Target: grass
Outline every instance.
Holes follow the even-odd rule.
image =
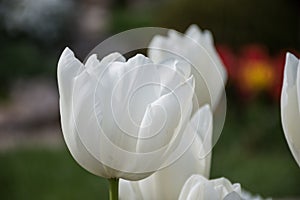
[[[300,195],[299,187],[300,183],[300,170],[291,156],[284,152],[272,152],[268,154],[264,152],[257,154],[246,153],[240,148],[233,147],[226,150],[225,153],[218,153],[218,149],[216,149],[213,159],[212,177],[217,177],[224,176],[228,178],[233,182],[240,182],[243,188],[255,194],[259,194],[265,197],[275,197],[279,198],[288,197],[299,197]]]
[[[286,142],[281,126],[279,109],[277,103],[273,104],[263,103],[254,103],[246,106],[242,106],[242,109],[235,105],[230,105],[229,101],[226,123],[220,138],[213,151],[212,168],[211,175],[213,178],[223,176],[228,178],[233,182],[237,182],[241,183],[242,187],[254,193],[258,193],[265,197],[274,197],[278,198],[289,197],[300,197],[300,192],[299,188],[300,182],[300,169],[293,158]]]
[[[67,150],[67,149],[54,150],[34,149],[21,149],[10,152],[0,154],[0,199],[19,200],[27,200],[38,199],[43,200],[58,199],[108,199],[107,189],[108,191],[106,180],[95,176],[82,169],[71,157]]]
[[[233,182],[240,182],[242,187],[254,193],[258,193],[266,197],[270,196],[279,198],[282,197],[300,197],[300,192],[299,188],[300,182],[300,170],[290,153],[280,126],[279,111],[273,105],[257,104],[250,105],[243,110],[243,114],[241,115],[238,108],[232,107],[229,103],[228,107],[227,120],[222,134],[214,149],[211,174],[212,178],[215,178],[223,176],[228,178]],[[37,199],[41,200],[80,199],[108,199],[108,184],[106,180],[95,176],[82,169],[72,158],[67,149],[63,148],[54,150],[48,150],[41,148],[24,148],[0,153],[0,200],[32,200]]]

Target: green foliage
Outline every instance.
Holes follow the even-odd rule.
[[[212,164],[212,177],[218,177],[223,176],[228,178],[233,182],[240,182],[242,187],[254,193],[258,193],[266,197],[294,197],[300,195],[299,187],[300,183],[300,170],[293,158],[287,145],[280,123],[280,119],[279,106],[275,108],[274,104],[270,104],[262,101],[255,101],[248,105],[242,105],[241,107],[231,104],[234,101],[229,101],[225,126],[221,135],[220,139],[214,148]]]
[[[63,149],[53,151],[41,149],[21,149],[15,151],[3,153],[0,154],[0,198],[4,200],[31,200],[36,199],[43,200],[58,199],[56,200],[70,199],[74,200],[91,199],[108,199],[108,188],[106,180],[90,174],[81,168],[72,158],[67,149]]]

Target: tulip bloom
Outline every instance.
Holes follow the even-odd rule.
[[[287,52],[286,59],[282,91],[281,96],[281,117],[283,129],[290,149],[295,159],[300,167],[300,131],[299,133],[300,127],[300,64],[299,60],[293,55]]]
[[[209,199],[218,200],[263,200],[262,196],[257,195],[253,195],[246,191],[242,190],[240,184],[236,183],[232,184],[229,180],[223,177],[221,178],[209,180],[201,175],[193,175],[187,180],[182,189],[178,200],[205,200]],[[267,198],[266,200],[271,200],[271,198]]]
[[[165,37],[158,35],[154,37],[149,46],[148,56],[155,62],[160,62],[166,59],[171,58],[181,59],[184,60],[192,65],[192,73],[195,78],[195,91],[199,105],[201,106],[209,103],[214,111],[217,106],[224,91],[224,85],[227,79],[227,72],[214,46],[213,38],[211,32],[207,30],[201,31],[199,27],[195,25],[191,25],[186,31],[184,35],[172,30],[168,32],[168,36]]]
[[[159,169],[168,166],[180,157],[192,143],[195,136],[192,131],[185,131],[192,109],[192,100],[194,92],[194,80],[186,63],[172,59],[156,65],[149,59],[142,55],[138,55],[126,61],[122,55],[115,53],[109,55],[99,61],[95,55],[90,56],[85,64],[81,63],[67,47],[62,54],[58,63],[58,84],[60,96],[60,112],[63,135],[69,150],[76,161],[88,171],[96,175],[110,179],[121,178],[128,180],[140,180],[150,175]]]
[[[187,180],[182,189],[180,195],[179,200],[206,200],[210,199],[219,200],[243,200],[242,195],[241,188],[240,184],[236,183],[235,184],[231,184],[231,182],[225,178],[221,178],[210,180],[209,180],[204,177],[200,175],[193,175]]]
[[[205,106],[195,113],[193,118],[202,121],[198,130],[194,131],[198,133],[197,138],[187,152],[177,161],[174,164],[159,171],[147,178],[138,182],[131,182],[121,181],[120,188],[121,198],[128,195],[133,188],[140,188],[135,190],[135,195],[140,194],[143,196],[135,196],[138,200],[139,198],[148,199],[178,199],[180,190],[186,180],[193,174],[200,174],[206,177],[209,177],[211,157],[212,141],[212,113],[210,107],[214,110],[218,105],[223,94],[224,84],[227,78],[227,73],[215,49],[211,33],[208,30],[202,31],[195,25],[191,25],[183,36],[175,31],[170,31],[168,36],[164,37],[159,35],[155,36],[150,43],[148,54],[150,58],[156,62],[160,62],[165,59],[175,58],[189,62],[192,66],[191,71],[195,78],[196,83],[195,88],[195,92],[197,96],[197,102],[201,106],[207,104],[211,106]]]
[[[120,200],[129,200],[134,199],[139,200],[141,199],[146,200],[150,200],[154,199],[159,200],[169,200],[178,199],[180,191],[187,179],[194,174],[202,174],[207,177],[209,176],[211,154],[206,154],[211,148],[212,130],[213,124],[211,108],[207,105],[200,108],[194,115],[187,126],[186,131],[193,132],[197,135],[194,140],[192,146],[183,155],[183,156],[172,165],[161,170],[155,173],[146,179],[134,182],[130,181],[121,180],[120,185]]]

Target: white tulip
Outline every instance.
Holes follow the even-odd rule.
[[[293,55],[287,52],[284,73],[284,77],[282,90],[281,97],[281,117],[283,129],[289,146],[292,153],[299,166],[300,166],[300,107],[300,64],[299,60]]]
[[[170,31],[168,37],[159,36],[155,36],[149,46],[148,56],[156,62],[160,62],[165,59],[171,58],[182,59],[193,65],[192,72],[196,80],[196,84],[197,104],[202,105],[209,103],[215,111],[223,94],[224,84],[226,82],[227,76],[225,69],[214,47],[212,35],[208,30],[203,32],[195,25],[191,25],[184,36],[175,31]],[[200,112],[205,114],[201,115],[201,120],[211,123],[209,127],[207,124],[204,129],[199,132],[197,142],[195,141],[183,157],[172,165],[155,173],[149,177],[139,182],[131,182],[121,181],[120,186],[120,194],[123,199],[128,199],[123,196],[131,194],[129,200],[134,196],[138,199],[177,199],[181,188],[186,180],[193,174],[201,174],[209,178],[212,143],[212,115],[209,109],[205,109]],[[202,149],[200,143],[206,146]],[[200,158],[194,155],[201,154]],[[143,197],[137,196],[139,193]],[[194,118],[200,117],[196,115]]]
[[[142,55],[137,55],[126,62],[125,58],[117,53],[111,54],[99,61],[95,55],[90,56],[84,65],[74,55],[67,47],[62,54],[58,63],[58,84],[60,96],[60,109],[62,129],[65,141],[74,159],[84,168],[91,173],[107,178],[121,178],[129,180],[139,180],[148,176],[160,168],[166,167],[179,158],[193,142],[195,136],[192,131],[186,132],[184,129],[190,118],[192,107],[192,101],[194,90],[194,82],[189,70],[184,62],[175,60],[167,60],[160,64],[155,64],[149,59]]]
[[[188,62],[192,65],[192,73],[195,78],[195,92],[196,92],[199,105],[210,104],[214,110],[215,110],[223,94],[224,89],[224,85],[227,79],[227,75],[226,70],[218,54],[215,49],[213,39],[211,32],[207,30],[201,31],[197,25],[191,25],[186,31],[184,35],[172,30],[168,32],[168,36],[166,37],[158,35],[154,37],[149,46],[148,56],[154,61],[159,62],[168,58],[182,59]]]
[[[208,105],[205,105],[196,112],[185,129],[186,132],[192,132],[197,135],[194,140],[192,145],[183,155],[183,156],[172,165],[154,173],[154,174],[147,178],[139,181],[130,181],[120,180],[120,200],[129,200],[134,199],[139,200],[143,199],[144,200],[169,200],[178,199],[180,191],[186,180],[193,174],[202,174],[208,177],[210,168],[211,155],[204,153],[211,150],[212,130],[213,122],[212,117],[212,113]]]
[[[233,184],[228,180],[225,178],[221,178],[210,180],[209,180],[204,177],[200,175],[193,175],[187,180],[182,189],[180,195],[179,200],[214,200],[243,200],[242,196],[240,184],[237,183]]]

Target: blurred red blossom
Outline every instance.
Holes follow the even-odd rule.
[[[271,57],[266,47],[262,45],[258,44],[249,44],[251,45],[246,45],[241,48],[238,53],[234,53],[231,48],[225,45],[218,45],[217,50],[227,70],[229,79],[229,86],[233,88],[239,95],[244,101],[249,101],[262,94],[264,95],[266,94],[273,98],[273,99],[277,101],[279,100],[282,84],[285,59],[286,52],[289,51],[298,56],[300,55],[296,51],[290,50],[283,50],[275,56]]]
[[[233,83],[235,78],[237,74],[237,70],[236,72],[237,66],[237,58],[233,51],[232,52],[231,48],[225,45],[217,45],[216,49],[219,54],[222,61],[226,68],[228,74],[229,80],[228,79],[229,84]]]
[[[238,70],[237,86],[241,94],[245,97],[250,99],[256,96],[262,92],[266,92],[272,87],[275,77],[275,73],[271,58],[270,58],[267,50],[265,47],[258,45],[248,45],[241,49],[238,61],[238,66],[237,72]]]

